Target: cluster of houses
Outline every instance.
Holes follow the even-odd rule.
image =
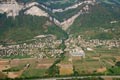
[[[116,47],[116,48],[119,48],[120,47],[120,41],[119,40],[99,40],[99,39],[91,39],[91,40],[86,40],[82,38],[81,36],[79,36],[75,38],[72,37],[70,38],[66,41],[66,45],[73,45],[69,48],[69,52],[71,49],[70,48],[73,48],[77,46],[80,46],[83,47],[84,49],[88,49],[89,48],[90,50],[92,50],[92,48],[95,48],[100,46],[103,46],[109,49],[113,48],[114,47],[115,48]],[[71,44],[71,43],[73,43]],[[73,46],[73,47],[72,46]]]
[[[70,54],[69,55],[69,59],[70,61],[75,60],[80,60],[84,58],[85,58],[85,53],[77,41],[74,41],[69,38],[69,39],[65,41],[66,49],[65,48],[66,53]]]
[[[27,55],[31,55],[31,57],[38,58],[54,58],[59,57],[60,54],[64,52],[61,50],[63,49],[59,48],[59,46],[62,42],[62,40],[58,40],[54,37],[56,36],[50,35],[46,35],[48,36],[40,36],[34,37],[36,38],[31,41],[32,42],[28,42],[21,44],[12,45],[6,46],[2,46],[1,44],[0,49],[0,56],[6,56],[19,55],[23,55],[21,56]]]

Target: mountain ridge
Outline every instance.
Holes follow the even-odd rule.
[[[4,13],[4,12],[7,13],[8,16],[14,16],[14,17],[19,15],[19,12],[23,9],[24,11],[24,9],[39,5],[40,6],[45,9],[51,11],[53,15],[58,16],[53,13],[58,12],[62,12],[67,11],[71,9],[76,9],[77,7],[83,5],[81,4],[85,4],[85,5],[80,11],[81,13],[84,12],[88,11],[89,8],[88,3],[90,5],[94,5],[95,1],[96,0],[92,0],[88,1],[86,0],[75,4],[64,9],[60,8],[61,9],[53,9],[49,8],[46,6],[42,4],[40,4],[36,2],[26,3],[25,5],[21,4],[19,4],[14,0],[11,2],[9,2],[10,4],[6,4],[9,3],[7,2],[2,4],[4,5],[2,5],[3,7],[0,7],[3,12],[2,12],[0,13]],[[78,13],[70,17],[71,19],[68,18],[66,21],[64,19],[62,22],[55,17],[54,17],[50,15],[47,15],[51,18],[54,18],[49,20],[53,20],[54,22],[55,24],[56,22],[56,25],[60,26],[64,29],[66,30],[70,25],[67,25],[68,23],[73,22],[75,22],[73,21],[77,18],[74,19],[73,17],[79,14],[80,15],[79,11]],[[15,7],[17,9],[13,9],[13,8],[11,10],[10,5],[12,7]],[[4,8],[4,7],[8,8],[8,9],[7,10],[9,11],[5,11]],[[35,13],[37,14],[39,14],[35,12],[37,11],[35,11],[34,15]],[[7,5],[8,5],[10,6],[8,7]],[[8,12],[11,11],[13,12]],[[34,12],[33,10],[32,12]],[[14,5],[11,5],[12,4]],[[18,7],[18,10],[17,8]],[[9,15],[10,14],[12,15]]]
[[[55,1],[56,4],[53,3],[53,0],[49,1],[35,0],[31,1],[27,0],[25,2],[19,1],[12,0],[12,2],[1,2],[0,9],[1,14],[4,14],[8,16],[9,19],[9,16],[14,16],[12,17],[16,20],[15,18],[23,15],[24,16],[28,16],[35,17],[39,16],[38,18],[43,16],[47,18],[48,18],[48,20],[58,26],[65,31],[65,32],[69,34],[67,35],[72,34],[79,34],[82,29],[82,27],[90,29],[88,28],[94,29],[95,26],[100,27],[101,24],[103,28],[106,26],[108,26],[109,29],[114,24],[116,24],[116,26],[119,26],[120,14],[119,15],[120,11],[119,7],[119,0],[109,0],[111,1],[105,0],[77,0],[73,1],[73,2],[68,0],[68,2],[61,1]],[[62,6],[58,8],[57,5],[58,3],[62,5],[66,4],[70,4],[63,7]],[[15,24],[14,22],[10,23],[6,22],[9,24],[7,25]],[[13,7],[16,6],[17,6],[16,9],[14,8]],[[51,6],[53,4],[56,6]],[[12,6],[12,7],[11,9],[10,6]],[[40,22],[42,20],[41,18]],[[33,25],[36,26],[36,25],[37,24]],[[120,29],[118,28],[117,28],[118,30]],[[115,33],[118,34],[120,33]],[[61,2],[65,2],[63,3]],[[116,3],[117,1],[118,3]],[[49,3],[49,7],[48,5]],[[6,6],[6,10],[5,8]],[[48,26],[47,28],[49,28]],[[97,30],[99,30],[98,28]],[[94,37],[93,35],[92,37]],[[12,14],[13,13],[15,14]],[[81,20],[82,19],[84,20]],[[86,27],[87,26],[89,27]],[[110,34],[111,36],[111,33]]]

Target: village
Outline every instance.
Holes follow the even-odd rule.
[[[65,41],[66,45],[70,46],[71,45],[75,47],[79,46],[85,48],[86,49],[90,49],[91,47],[91,49],[99,46],[103,46],[109,49],[114,47],[119,48],[120,46],[120,41],[118,40],[104,40],[94,39],[86,40],[83,38],[82,37],[80,34],[77,38],[75,38],[71,36],[72,37],[67,40],[66,39],[66,43]],[[71,44],[70,45],[70,43],[71,43]]]
[[[0,61],[0,65],[1,69],[0,70],[2,73],[3,74],[9,78],[18,78],[30,76],[30,71],[34,71],[34,73],[32,74],[36,74],[39,77],[48,76],[50,75],[46,72],[50,69],[51,69],[51,66],[53,66],[57,68],[59,72],[59,75],[72,75],[76,73],[77,71],[77,74],[87,74],[85,73],[93,74],[104,73],[106,74],[108,68],[109,68],[116,65],[114,64],[118,61],[120,61],[120,53],[119,49],[120,45],[119,41],[115,40],[91,40],[87,41],[80,36],[79,36],[75,38],[71,36],[66,40],[64,42],[65,46],[66,46],[64,50],[63,48],[59,46],[64,43],[63,42],[62,40],[57,40],[55,36],[53,35],[39,35],[35,37],[34,38],[34,39],[26,41],[26,42],[19,44],[10,45],[6,46],[1,45],[0,48],[0,54],[1,58]],[[103,49],[98,47],[103,45],[104,47]],[[29,57],[23,57],[27,55],[29,55]],[[59,61],[57,64],[56,61],[59,60]],[[28,73],[28,75],[25,75],[25,73]],[[64,55],[64,57],[62,56],[60,55]],[[18,56],[21,55],[22,57]],[[35,75],[33,75],[34,78]],[[14,56],[16,57],[11,57]]]
[[[29,55],[34,58],[42,58],[40,59],[45,58],[51,58],[49,57],[53,58],[51,57],[55,58],[61,54],[62,53],[63,53],[62,49],[59,47],[62,42],[62,40],[58,40],[54,37],[56,36],[50,35],[39,35],[41,36],[36,36],[34,39],[30,40],[25,43],[21,44],[15,44],[6,46],[2,46],[1,44],[0,49],[0,56],[2,57],[6,56],[6,57],[18,55],[24,56],[25,55]]]

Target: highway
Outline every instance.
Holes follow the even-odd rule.
[[[71,77],[60,77],[48,78],[40,79],[42,78],[38,79],[31,79],[32,80],[66,80],[71,79],[69,80],[75,79],[79,79],[90,78],[94,77],[95,78],[115,78],[120,79],[120,76],[81,76],[73,77],[75,76]],[[28,80],[27,78],[26,80]],[[30,79],[29,79],[29,80],[30,80]]]

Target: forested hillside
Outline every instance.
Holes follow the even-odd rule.
[[[96,5],[97,6],[91,8],[90,12],[88,14],[84,14],[78,17],[73,24],[68,30],[69,33],[71,34],[78,35],[80,34],[84,36],[84,38],[91,39],[114,39],[112,38],[118,39],[120,36],[119,37],[120,33],[120,16],[119,12],[120,14],[120,10],[119,6],[115,5],[103,4],[100,4]]]
[[[5,15],[0,15],[0,41],[19,41],[23,40],[32,39],[32,38],[41,34],[51,34],[56,35],[58,39],[64,38],[68,37],[67,36],[66,32],[65,32],[59,27],[55,25],[55,24],[48,20],[49,19],[45,17],[41,17],[33,16],[25,15],[17,16],[16,18],[10,17],[7,18]]]

